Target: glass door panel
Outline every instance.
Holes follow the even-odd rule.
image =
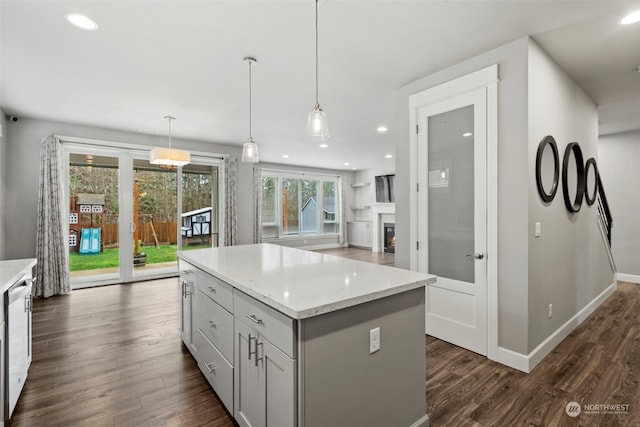
[[[181,248],[185,250],[219,246],[219,216],[218,187],[218,167],[213,165],[189,164],[182,168],[182,203],[180,227],[180,234]]]
[[[165,168],[150,164],[148,159],[133,159],[133,251],[131,259],[133,266],[133,277],[136,278],[165,275],[177,272],[177,258],[176,254],[177,246],[177,170]]]
[[[120,246],[119,225],[119,158],[96,154],[70,153],[68,169],[69,185],[68,191],[69,199],[69,247],[70,279],[74,288],[95,284],[101,281],[117,280],[121,278],[119,255]]]
[[[475,268],[474,249],[474,106],[471,105],[451,111],[428,117],[428,180],[429,184],[428,203],[429,269],[432,274],[463,282],[474,283]]]

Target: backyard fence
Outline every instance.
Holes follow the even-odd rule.
[[[149,222],[144,222],[140,221],[138,231],[139,240],[142,242],[142,245],[147,246],[155,245],[155,240],[153,234],[153,229],[155,229],[157,239],[159,244],[164,245],[172,244],[177,244],[177,222],[163,223],[154,222],[153,225]],[[101,225],[103,228],[103,237],[105,247],[117,247],[119,243],[118,232],[118,223],[107,223]]]

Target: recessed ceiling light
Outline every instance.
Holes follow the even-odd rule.
[[[344,166],[348,166],[351,164],[349,162],[345,162],[344,165]]]
[[[639,10],[626,15],[620,22],[621,24],[626,25],[635,23],[640,22],[640,10]]]
[[[473,135],[472,133],[468,132],[467,132],[463,134],[463,137],[469,137]]]
[[[283,153],[282,158],[286,159],[289,158],[289,155],[287,154],[284,154]]]
[[[393,157],[392,154],[389,154],[385,155],[385,158],[389,159]]]
[[[321,148],[327,148],[328,146],[328,144],[327,143],[323,143],[318,146]]]
[[[352,167],[352,170],[356,170],[357,168],[356,167]]]
[[[87,30],[97,30],[98,26],[96,22],[85,16],[80,14],[68,14],[67,18],[73,25],[79,28]]]
[[[382,125],[380,126],[375,130],[380,133],[384,133],[388,131],[388,128],[386,126]]]

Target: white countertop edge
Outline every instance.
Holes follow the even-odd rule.
[[[2,281],[0,284],[0,292],[4,293],[24,275],[25,270],[33,268],[37,262],[36,258],[29,258],[25,259],[4,260],[0,261],[0,269],[3,273],[0,273],[0,280]],[[4,275],[6,271],[8,275]]]
[[[178,254],[178,257],[211,275],[223,281],[238,290],[252,297],[274,309],[296,320],[300,320],[320,315],[372,301],[378,299],[398,294],[407,291],[427,286],[429,284],[436,283],[437,277],[432,275],[427,279],[421,280],[366,294],[360,295],[345,299],[301,310],[295,310],[290,307],[281,304],[275,301],[268,296],[256,291],[255,290],[232,279],[191,258],[186,254]]]

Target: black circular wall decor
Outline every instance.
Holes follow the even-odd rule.
[[[585,173],[585,200],[589,206],[593,205],[596,199],[599,184],[598,177],[598,171],[596,161],[593,157],[586,160]],[[590,198],[588,187],[588,181],[589,174],[590,168],[594,176],[594,186],[592,194]]]
[[[551,202],[554,198],[557,191],[560,167],[559,162],[559,157],[557,145],[555,139],[549,135],[544,137],[538,146],[536,158],[536,181],[539,194],[542,200],[547,203]],[[554,173],[553,182],[550,190],[547,192],[544,187],[541,174],[543,153],[548,145],[551,148],[554,160]]]
[[[563,160],[562,180],[563,188],[563,194],[566,207],[569,212],[574,213],[578,212],[580,210],[585,191],[585,183],[584,162],[581,148],[577,142],[571,142],[566,147]],[[568,163],[572,152],[575,158],[577,179],[575,200],[570,200],[568,185]]]

